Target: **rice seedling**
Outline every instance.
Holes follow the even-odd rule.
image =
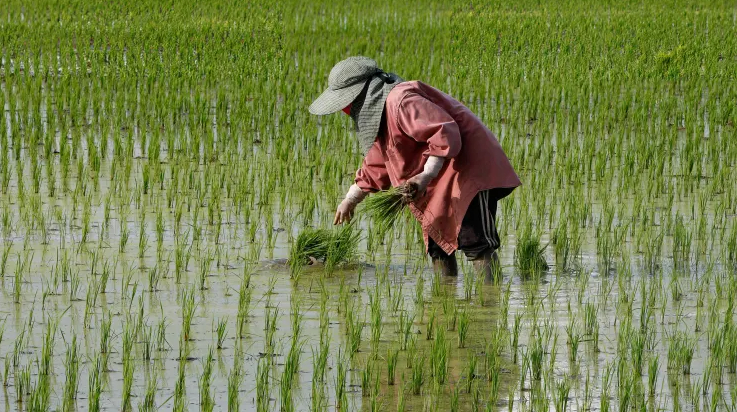
[[[298,337],[294,337],[291,341],[289,352],[288,352],[284,366],[284,377],[289,376],[290,382],[298,372],[302,353],[302,349],[304,345],[304,341],[300,340]]]
[[[471,354],[468,358],[467,365],[464,372],[465,378],[465,391],[467,394],[471,393],[472,388],[474,383],[476,379],[476,374],[477,364],[478,360],[476,354]]]
[[[152,355],[154,348],[153,335],[154,333],[153,326],[143,325],[140,333],[142,358],[145,361],[149,361],[152,359]]]
[[[426,359],[424,354],[414,353],[412,363],[414,367],[412,367],[410,379],[410,388],[411,392],[415,395],[419,395],[421,391],[422,386],[425,382],[425,369],[420,365],[424,365]]]
[[[451,391],[450,396],[450,411],[458,412],[459,408],[459,404],[460,388],[461,387],[457,386]]]
[[[293,375],[291,371],[285,369],[282,374],[282,377],[280,383],[280,410],[286,412],[290,412],[295,410],[294,401],[292,397],[293,383]]]
[[[349,349],[348,351],[351,358],[356,354],[360,348],[362,332],[364,325],[364,320],[357,315],[355,306],[351,305],[346,308],[351,308],[346,313],[346,323],[347,327],[346,331],[348,336],[348,345]]]
[[[28,392],[28,396],[27,409],[35,411],[44,411],[50,409],[50,401],[51,389],[49,383],[49,375],[39,375],[38,379]]]
[[[130,230],[127,224],[125,215],[121,215],[120,226],[120,237],[118,251],[122,255],[124,252],[130,236]]]
[[[534,233],[532,226],[528,224],[522,231],[519,237],[517,247],[515,250],[515,256],[517,267],[521,272],[529,274],[535,274],[541,271],[547,270],[548,266],[545,260],[544,252],[547,245],[541,246],[539,236]]]
[[[12,246],[13,246],[12,242],[7,242],[4,248],[3,247],[2,255],[0,255],[0,278],[4,278],[6,273],[7,265],[9,258]]]
[[[466,342],[470,326],[471,321],[469,312],[468,307],[464,307],[460,314],[458,318],[458,347],[463,349],[466,345]]]
[[[265,310],[265,316],[264,314],[265,324],[265,336],[264,347],[267,354],[272,355],[275,347],[275,337],[277,328],[277,324],[279,315],[279,311],[278,307],[269,307],[267,306]]]
[[[297,238],[290,251],[289,261],[293,277],[298,277],[304,265],[311,262],[321,261],[325,262],[325,271],[330,274],[338,264],[349,261],[354,258],[360,237],[351,223],[333,231],[325,229],[311,229],[303,230]]]
[[[446,330],[451,331],[455,330],[457,325],[458,319],[458,311],[455,300],[448,294],[443,301],[443,313],[446,325]]]
[[[415,305],[415,313],[420,321],[424,319],[425,311],[424,283],[424,278],[420,276],[417,278],[415,288],[415,297],[414,301]]]
[[[374,362],[369,359],[365,364],[362,370],[361,375],[361,386],[362,396],[367,397],[372,394],[371,388],[372,390],[373,379],[375,374],[374,369]]]
[[[191,256],[191,252],[192,244],[187,247],[186,240],[182,240],[178,240],[176,244],[175,253],[175,278],[177,284],[181,283],[183,274],[187,271],[188,263]],[[188,233],[183,236],[184,239],[188,236]]]
[[[30,364],[25,368],[16,367],[13,374],[14,376],[14,384],[16,395],[16,399],[18,403],[22,403],[26,396],[26,395],[30,393],[29,389],[31,384],[31,366]]]
[[[17,256],[17,266],[15,272],[13,286],[13,301],[17,304],[21,303],[22,284],[24,283],[24,278],[26,274],[26,270],[30,270],[30,263],[32,260],[32,254],[25,254],[22,260],[19,253]]]
[[[239,296],[237,313],[238,337],[240,338],[244,337],[246,327],[251,308],[252,290],[249,286],[250,278],[244,277],[241,282],[238,295]]]
[[[195,292],[194,288],[189,288],[182,292],[182,304],[181,308],[182,312],[182,324],[181,331],[183,339],[186,341],[190,340],[192,322],[196,308],[195,297]]]
[[[316,352],[314,348],[312,349],[313,357],[312,379],[310,405],[312,410],[324,410],[326,401],[325,386],[325,376],[327,361],[327,356],[329,348],[326,343],[321,345],[320,349]]]
[[[372,348],[377,349],[379,343],[383,329],[383,315],[381,307],[381,299],[379,295],[379,290],[377,287],[375,295],[369,295],[371,298],[370,309],[371,307],[371,321],[370,326],[371,340]]]
[[[407,350],[408,345],[412,331],[412,327],[414,323],[414,313],[410,315],[408,312],[404,311],[400,312],[399,319],[400,346],[401,350]]]
[[[327,274],[331,273],[339,264],[352,261],[355,257],[356,252],[360,238],[359,233],[355,229],[353,225],[344,225],[334,233],[328,245],[327,254],[325,260],[325,267]]]
[[[158,286],[161,276],[161,275],[157,266],[155,266],[148,271],[148,288],[149,292],[154,292],[158,290]]]
[[[88,324],[89,316],[93,313],[95,306],[96,306],[100,288],[99,284],[95,278],[92,278],[88,286],[86,294],[85,303],[85,314],[84,325],[89,328],[89,322]]]
[[[381,237],[391,228],[392,228],[400,217],[405,206],[409,188],[406,186],[394,187],[388,190],[375,193],[368,197],[364,202],[364,209],[374,222],[374,226]]]
[[[464,273],[464,297],[467,302],[470,302],[472,298],[475,278],[473,271],[469,271]]]
[[[682,331],[676,331],[669,337],[668,354],[668,370],[681,371],[682,374],[686,375],[690,373],[691,364],[696,345],[696,341],[686,333]]]
[[[347,409],[348,401],[346,390],[347,364],[347,360],[340,350],[339,350],[337,358],[337,370],[334,387],[335,389],[335,395],[336,409],[342,411]]]
[[[214,409],[215,402],[211,394],[211,385],[214,357],[212,348],[210,348],[203,365],[203,371],[199,383],[200,410],[210,412]]]
[[[513,410],[515,398],[514,400],[514,392],[511,388],[508,395],[508,402],[507,400],[508,407],[508,411],[510,412]]]
[[[632,366],[633,372],[639,376],[642,375],[644,364],[644,353],[646,336],[643,332],[636,330],[630,330],[628,339],[631,353]]]
[[[395,349],[394,350],[388,349],[387,352],[386,363],[387,361],[387,385],[394,385],[396,380],[396,368],[398,360],[399,350]]]
[[[529,363],[531,374],[532,379],[538,381],[541,379],[543,371],[544,353],[544,349],[542,343],[540,339],[532,336],[531,343],[526,353],[529,358]]]
[[[167,336],[166,331],[166,319],[162,318],[159,322],[157,326],[156,333],[156,350],[160,352],[165,351],[168,344],[166,337]]]
[[[437,383],[441,385],[445,383],[448,377],[448,370],[450,346],[449,342],[446,340],[445,333],[442,329],[439,329],[436,334],[431,346],[430,365],[432,376]]]
[[[100,344],[99,348],[101,354],[106,354],[110,352],[112,333],[111,329],[112,323],[111,314],[108,310],[106,317],[104,311],[102,321],[100,325]]]
[[[581,339],[581,334],[578,330],[577,324],[575,321],[575,317],[569,317],[569,323],[566,328],[566,333],[568,337],[569,353],[570,359],[572,363],[575,363],[577,358],[578,349]]]
[[[138,406],[138,410],[144,412],[152,412],[157,409],[156,404],[156,395],[158,388],[158,380],[157,373],[155,372],[148,376],[146,384],[146,389],[145,394]]]
[[[417,344],[417,339],[415,335],[412,335],[408,343],[406,351],[405,364],[406,362],[406,368],[410,369],[414,367],[413,363],[415,359],[417,351],[418,351]]]
[[[185,383],[186,373],[186,364],[184,359],[180,357],[178,367],[178,375],[174,390],[173,401],[173,411],[181,411],[185,410],[186,406],[186,387]]]
[[[132,353],[135,336],[135,326],[128,322],[124,325],[123,336],[122,357],[123,363],[123,395],[122,399],[121,410],[126,411],[130,411],[132,408],[132,389],[135,365]]]
[[[323,229],[306,229],[300,233],[291,249],[289,261],[293,272],[310,261],[309,258],[317,260],[321,260],[326,258],[332,234],[329,230]]]
[[[103,371],[103,365],[101,359],[97,358],[93,363],[89,372],[88,399],[88,410],[94,412],[99,412],[101,405],[101,396],[103,385],[103,379],[101,375]]]
[[[404,379],[402,379],[402,383],[398,392],[397,407],[397,412],[404,412],[406,407],[405,388]]]
[[[564,377],[564,378],[559,381],[556,381],[554,385],[555,389],[555,399],[554,404],[556,412],[565,411],[567,408],[569,396],[571,385],[568,379]]]
[[[499,380],[500,366],[500,361],[499,352],[495,345],[495,341],[489,341],[486,345],[484,355],[484,366],[487,379],[490,383]]]
[[[510,338],[510,345],[512,352],[513,363],[517,365],[518,357],[518,349],[519,337],[521,330],[523,314],[521,313],[516,313],[514,319],[514,324]]]
[[[206,282],[208,275],[209,277],[209,272],[211,264],[214,259],[214,255],[210,253],[206,253],[202,257],[200,263],[200,269],[198,273],[199,274],[198,278],[199,288],[201,291],[207,289]]]

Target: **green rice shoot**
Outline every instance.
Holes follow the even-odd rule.
[[[360,239],[360,233],[355,230],[353,224],[344,225],[335,231],[328,245],[327,254],[325,260],[326,273],[331,273],[338,265],[351,262],[355,260],[358,246]]]
[[[317,260],[323,260],[327,257],[328,249],[332,235],[330,231],[326,229],[317,229],[307,228],[299,234],[292,247],[290,252],[289,263],[293,277],[303,265],[310,263],[311,258]]]
[[[353,225],[349,224],[334,230],[309,228],[301,232],[295,241],[290,252],[289,264],[293,277],[299,274],[303,266],[316,261],[325,263],[327,273],[333,271],[338,265],[352,261],[355,257],[360,239],[360,234],[355,230]]]
[[[395,224],[405,208],[407,191],[404,187],[393,187],[387,190],[378,192],[369,196],[364,202],[366,211],[371,217],[375,226],[380,233],[385,233]]]
[[[519,270],[524,273],[529,274],[534,274],[548,269],[549,267],[546,261],[544,253],[547,245],[541,245],[540,237],[533,233],[532,228],[528,225],[523,229],[518,241],[515,251],[515,256]]]

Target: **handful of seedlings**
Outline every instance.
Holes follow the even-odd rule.
[[[409,184],[404,184],[398,187],[393,187],[387,190],[378,192],[369,196],[364,203],[366,211],[371,215],[375,225],[380,233],[384,233],[395,224],[396,221],[403,211],[405,206],[410,202],[417,190],[416,186]]]
[[[293,277],[298,276],[304,265],[320,261],[325,263],[326,272],[330,273],[340,264],[348,262],[354,259],[360,238],[359,233],[355,231],[353,224],[348,224],[336,230],[320,229],[307,229],[300,233],[291,249],[289,260],[290,269]]]

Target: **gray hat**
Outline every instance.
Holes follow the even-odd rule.
[[[325,115],[339,111],[352,103],[350,114],[354,121],[361,150],[365,153],[369,150],[377,135],[385,102],[388,95],[392,88],[402,81],[397,75],[385,72],[379,68],[374,60],[363,56],[354,56],[339,62],[331,70],[328,80],[328,88],[310,105],[309,110],[312,114]]]

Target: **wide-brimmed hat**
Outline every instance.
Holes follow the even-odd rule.
[[[331,70],[328,80],[328,88],[310,105],[309,110],[312,114],[321,115],[331,114],[340,110],[351,104],[350,115],[354,121],[361,150],[365,153],[372,145],[378,132],[385,101],[392,88],[403,80],[396,75],[382,71],[373,59],[361,56],[353,56],[339,62]],[[362,98],[357,101],[358,96]]]
[[[363,56],[354,56],[341,61],[332,68],[328,78],[328,88],[310,105],[309,109],[310,113],[317,115],[327,115],[338,111],[349,105],[360,93],[365,85],[366,81],[373,75],[381,71],[374,60]]]

